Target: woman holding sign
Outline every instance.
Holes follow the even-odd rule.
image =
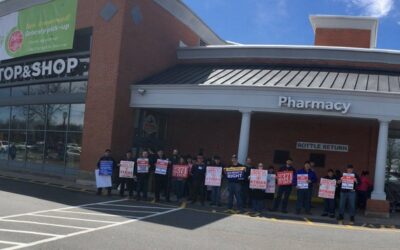
[[[296,213],[296,214],[300,214],[302,208],[304,208],[306,213],[307,214],[311,214],[310,209],[311,209],[310,204],[310,198],[311,192],[309,190],[313,188],[313,184],[316,183],[317,179],[315,172],[311,170],[311,166],[309,161],[304,162],[304,167],[296,172],[296,177],[295,181],[297,190]]]
[[[343,173],[341,179],[337,182],[341,185],[340,190],[339,214],[338,219],[339,223],[342,223],[344,218],[344,214],[346,206],[348,207],[350,216],[350,224],[354,224],[355,217],[356,195],[356,186],[360,183],[360,179],[358,175],[354,171],[353,165],[349,164],[347,168],[345,173]]]

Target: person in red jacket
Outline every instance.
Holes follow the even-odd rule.
[[[369,179],[369,172],[367,171],[363,171],[361,174],[360,180],[360,184],[357,187],[357,196],[358,204],[357,204],[359,209],[365,209],[366,207],[366,202],[368,198],[369,192],[371,190],[372,186],[372,184],[370,180]]]

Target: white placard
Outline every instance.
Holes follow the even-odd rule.
[[[95,171],[96,180],[96,184],[97,188],[111,187],[112,185],[111,176],[101,175],[99,175],[99,171],[97,168]]]

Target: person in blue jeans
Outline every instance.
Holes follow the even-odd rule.
[[[235,197],[236,200],[236,204],[239,211],[239,212],[243,212],[243,205],[242,201],[241,192],[242,185],[245,175],[246,168],[238,162],[237,157],[236,155],[233,155],[231,161],[232,159],[232,164],[228,167],[224,168],[224,174],[228,181],[228,193],[229,191],[228,200],[228,212],[235,212],[231,209],[233,208],[233,203]]]
[[[335,198],[331,199],[324,198],[324,209],[322,214],[320,215],[324,217],[327,216],[331,217],[329,218],[334,218],[335,216],[336,203]],[[329,169],[327,173],[327,176],[324,177],[324,179],[335,180],[336,182],[337,178],[334,173],[334,171],[333,169]]]
[[[348,207],[348,211],[350,216],[350,224],[354,224],[355,219],[355,215],[356,209],[355,210],[356,202],[356,191],[355,191],[357,186],[360,182],[360,179],[358,175],[354,172],[354,167],[350,163],[347,167],[345,174],[346,173],[351,175],[354,177],[350,177],[350,178],[353,183],[353,185],[349,185],[347,180],[346,182],[345,182],[345,178],[348,180],[349,177],[346,177],[344,173],[341,178],[338,182],[341,186],[340,191],[339,214],[338,218],[337,218],[339,223],[343,223],[345,210],[346,206]],[[347,185],[344,185],[344,183],[347,183]]]
[[[221,186],[213,186],[211,190],[211,201],[210,205],[213,206],[221,206]],[[212,165],[216,167],[220,167],[223,168],[223,165],[219,156],[214,156]]]
[[[302,208],[304,208],[306,213],[310,215],[311,213],[310,198],[311,192],[309,190],[313,188],[313,184],[316,183],[317,179],[315,172],[311,169],[311,165],[309,161],[306,161],[303,168],[298,170],[296,173],[296,176],[301,175],[307,175],[307,188],[300,188],[297,184],[297,179],[293,180],[296,184],[297,191],[296,210],[296,214],[300,214]]]
[[[289,171],[293,173],[293,177],[291,182],[289,185],[279,186],[278,188],[278,192],[275,200],[274,205],[271,211],[277,211],[277,210],[281,204],[281,212],[284,213],[288,213],[287,208],[289,197],[292,191],[292,188],[294,184],[295,174],[296,170],[293,166],[293,161],[290,157],[286,162],[286,165],[283,166],[279,168],[278,172],[280,172]]]

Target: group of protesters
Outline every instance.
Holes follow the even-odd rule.
[[[303,167],[296,169],[293,165],[293,159],[287,159],[286,164],[282,166],[276,171],[273,165],[267,167],[262,163],[253,166],[251,158],[247,158],[244,164],[239,163],[236,155],[232,155],[230,163],[225,165],[221,161],[220,157],[216,155],[209,159],[205,158],[203,154],[198,154],[195,158],[181,155],[178,150],[174,149],[171,156],[167,158],[162,149],[155,152],[143,150],[137,158],[130,150],[122,157],[120,162],[133,162],[133,178],[121,178],[119,174],[120,164],[111,155],[111,150],[107,149],[99,160],[97,166],[100,170],[105,161],[110,163],[112,181],[113,185],[107,188],[108,195],[111,195],[112,187],[118,187],[120,196],[124,197],[127,190],[129,198],[139,200],[148,200],[148,193],[152,188],[154,192],[154,202],[159,202],[162,193],[166,202],[170,202],[170,194],[175,193],[177,202],[189,201],[193,204],[199,200],[202,206],[209,200],[211,206],[221,206],[222,185],[207,186],[205,182],[206,176],[206,169],[211,166],[221,168],[221,177],[227,184],[227,212],[234,213],[243,213],[245,208],[252,208],[252,215],[257,216],[269,205],[269,211],[280,211],[288,214],[288,201],[293,189],[296,188],[297,193],[295,214],[300,214],[303,209],[306,214],[311,214],[313,191],[315,186],[319,184],[314,168],[314,163],[309,161],[304,162]],[[354,223],[357,203],[360,208],[365,208],[368,194],[372,187],[368,177],[368,171],[363,171],[361,177],[355,172],[353,166],[349,164],[343,174],[338,170],[329,169],[324,179],[334,181],[335,187],[334,197],[324,198],[324,209],[321,215],[335,218],[337,206],[339,207],[337,219],[341,222],[344,218],[345,209],[348,208],[350,223]],[[250,188],[250,174],[253,169],[266,170],[268,177],[279,175],[283,173],[288,174],[286,182],[281,182],[276,178],[271,180],[277,184],[277,191],[267,192],[266,190]],[[186,175],[180,175],[172,174],[173,167],[184,166],[188,168]],[[158,164],[165,163],[164,172],[158,170]],[[341,182],[348,181],[350,175],[352,185],[345,185]],[[305,182],[299,187],[300,177],[304,177]],[[99,186],[97,194],[101,195],[103,189]],[[236,201],[236,210],[234,210],[234,201]]]

